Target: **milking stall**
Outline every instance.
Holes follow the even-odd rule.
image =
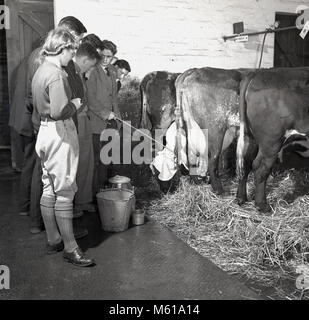
[[[115,316],[144,318],[161,315],[186,319],[205,318],[209,305],[204,304],[205,300],[309,300],[309,0],[113,0],[1,0],[0,5],[0,277],[0,302],[11,300],[102,300],[98,306],[104,319]]]

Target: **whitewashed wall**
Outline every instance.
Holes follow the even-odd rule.
[[[132,68],[132,75],[140,77],[153,70],[167,70],[173,72],[182,72],[191,67],[198,67],[211,66],[225,68],[234,68],[243,67],[254,68],[258,66],[263,35],[251,37],[249,43],[236,43],[232,41],[223,42],[222,35],[232,35],[234,22],[244,21],[245,31],[261,31],[273,24],[275,19],[275,12],[287,12],[294,13],[299,5],[309,5],[309,0],[167,0],[55,0],[55,24],[64,16],[74,15],[84,23],[90,33],[95,33],[103,39],[110,39],[118,45],[118,57],[129,61]],[[273,67],[274,35],[267,35],[262,67]]]

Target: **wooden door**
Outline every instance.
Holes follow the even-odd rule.
[[[14,73],[22,60],[31,53],[34,48],[38,47],[41,41],[46,35],[48,31],[54,28],[54,15],[53,0],[35,1],[37,0],[5,0],[5,5],[9,6],[10,14],[10,29],[6,31],[7,59],[9,90],[11,94],[14,83]]]
[[[309,33],[303,40],[299,35],[301,30],[295,28],[291,30],[280,32],[275,33],[275,42],[274,63],[274,67],[296,67],[309,66]],[[295,26],[297,16],[296,14],[280,13],[276,13],[276,21],[280,22],[280,27],[286,27]]]

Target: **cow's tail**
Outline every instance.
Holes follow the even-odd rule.
[[[245,79],[240,82],[240,95],[239,100],[240,106],[239,111],[240,123],[239,138],[238,136],[237,147],[236,151],[237,159],[236,168],[237,176],[239,179],[243,178],[244,174],[244,163],[245,141],[245,132],[247,132],[247,117],[246,115],[247,111],[246,94],[248,86],[250,82],[251,81],[249,77],[246,77]]]
[[[176,151],[177,163],[179,167],[182,163],[181,155],[182,143],[181,144],[182,133],[183,128],[182,111],[183,96],[183,92],[180,88],[176,86],[176,102],[175,115],[175,119],[177,131],[177,135],[176,140],[177,138],[176,148],[175,153]]]
[[[244,124],[241,120],[240,124],[240,128],[238,140],[237,145],[237,175],[240,180],[243,177],[244,173]]]

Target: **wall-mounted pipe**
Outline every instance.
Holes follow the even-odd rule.
[[[247,36],[245,35],[251,36],[263,34],[279,32],[295,29],[298,28],[295,26],[289,26],[291,27],[287,27],[272,29],[266,29],[265,31],[253,32],[246,33],[236,34],[229,36],[223,36],[224,41],[228,40],[233,39],[239,36]]]

